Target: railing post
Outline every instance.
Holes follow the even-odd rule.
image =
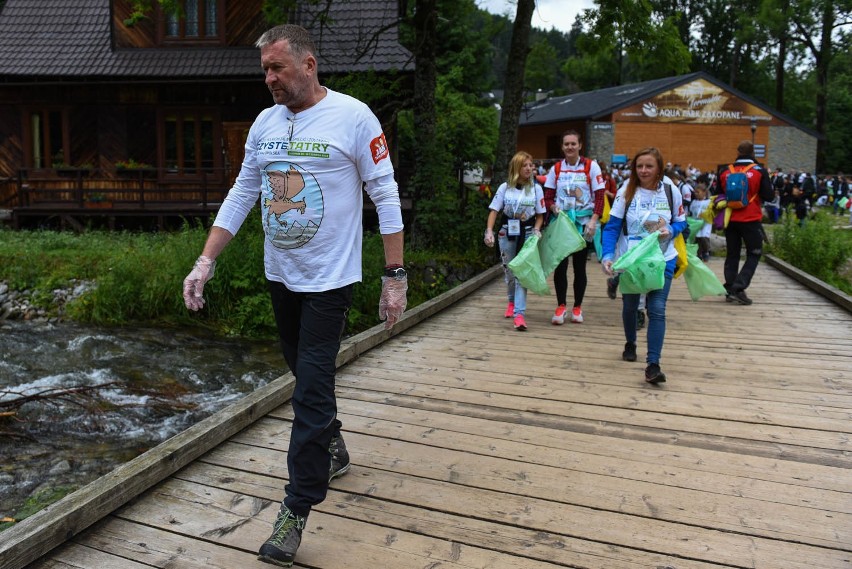
[[[202,203],[203,211],[206,212],[207,210],[208,197],[207,178],[207,173],[204,171],[202,171]]]
[[[83,189],[83,181],[82,170],[78,169],[76,172],[76,178],[75,191],[79,207],[83,207],[84,198]]]
[[[145,202],[145,190],[144,173],[141,169],[138,173],[139,177],[139,181],[140,203],[140,207],[144,208]]]
[[[24,170],[19,168],[18,173],[18,192],[20,196],[20,202],[22,207],[29,206],[29,189],[28,184],[25,184],[24,179]]]

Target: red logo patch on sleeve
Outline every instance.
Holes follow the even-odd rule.
[[[600,174],[596,176],[596,180],[598,184],[602,184],[604,183],[603,178],[604,177]]]
[[[384,158],[388,157],[389,152],[384,133],[381,134],[381,135],[373,139],[370,143],[371,152],[374,163],[377,164]]]

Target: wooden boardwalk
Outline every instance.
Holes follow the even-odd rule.
[[[394,335],[374,331],[363,337],[377,348],[350,356],[338,375],[339,411],[353,465],[349,474],[333,482],[327,500],[311,513],[295,567],[331,569],[362,568],[516,568],[685,569],[734,568],[785,569],[852,568],[852,314],[763,262],[749,291],[756,304],[745,308],[714,298],[690,302],[684,282],[676,280],[668,306],[668,329],[662,365],[670,380],[658,389],[643,383],[644,332],[639,339],[639,363],[622,362],[621,302],[607,299],[602,273],[590,262],[584,325],[551,326],[553,297],[530,296],[527,333],[517,333],[503,316],[505,286],[492,270],[483,286],[456,304],[429,316]],[[254,554],[269,532],[284,491],[291,408],[277,400],[268,411],[255,402],[233,412],[237,425],[234,435],[209,422],[193,440],[218,436],[225,441],[196,459],[176,441],[126,470],[144,471],[147,482],[125,482],[120,471],[77,499],[90,514],[61,503],[39,518],[42,551],[69,537],[29,566],[35,568],[266,568]],[[0,563],[4,569],[35,558],[9,548]],[[286,400],[292,376],[284,376],[273,389]],[[31,539],[23,523],[0,537]],[[77,535],[98,508],[112,512]],[[722,259],[712,259],[711,267],[721,275]],[[184,464],[188,465],[154,485],[157,479]],[[55,516],[67,516],[57,529]]]

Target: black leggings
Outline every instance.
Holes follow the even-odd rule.
[[[569,259],[573,259],[574,279],[573,285],[574,297],[573,307],[578,307],[582,305],[587,284],[587,280],[586,267],[589,247],[585,247],[562,260],[556,268],[554,272],[554,282],[558,305],[567,304],[566,300],[567,288],[567,271]]]

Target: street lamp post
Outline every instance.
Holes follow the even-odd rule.
[[[751,132],[752,138],[752,145],[754,145],[755,139],[755,134],[757,129],[757,125],[756,120],[752,119],[750,125]]]

